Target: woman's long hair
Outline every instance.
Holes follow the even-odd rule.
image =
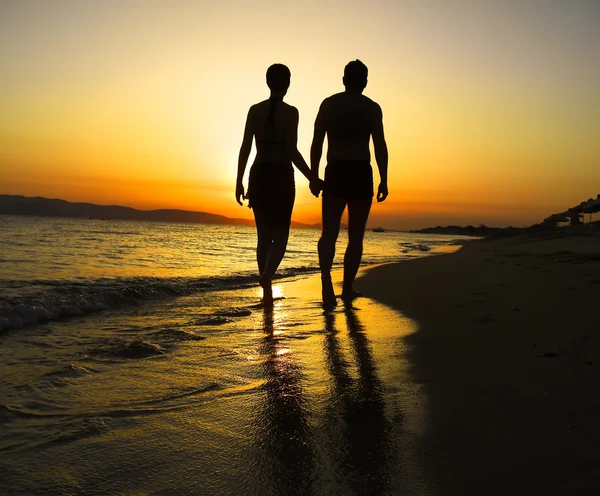
[[[266,81],[269,88],[274,92],[279,92],[287,89],[290,85],[291,73],[288,67],[277,62],[269,67],[266,74]],[[269,99],[270,104],[269,108],[268,121],[267,119],[268,124],[273,124],[276,107],[283,98],[282,96],[271,96]]]

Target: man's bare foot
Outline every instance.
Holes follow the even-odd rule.
[[[330,276],[322,276],[322,301],[325,309],[336,307],[337,303],[331,278]]]
[[[259,284],[263,289],[263,302],[265,306],[273,306],[272,280],[264,275],[262,275],[259,280]]]
[[[354,290],[345,291],[347,290],[343,291],[341,295],[341,299],[347,302],[351,301],[356,298],[359,297],[363,296],[362,292]]]

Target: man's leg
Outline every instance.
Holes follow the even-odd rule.
[[[322,199],[322,234],[318,244],[319,264],[320,264],[322,284],[322,297],[324,306],[335,306],[336,301],[330,274],[335,254],[335,246],[339,232],[341,219],[346,203],[344,199],[325,195]]]
[[[344,259],[344,278],[342,295],[342,299],[351,299],[356,295],[352,289],[353,283],[355,278],[361,261],[363,250],[363,241],[366,224],[370,211],[372,199],[356,199],[348,202],[348,244]]]

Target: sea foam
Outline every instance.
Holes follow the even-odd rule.
[[[199,292],[237,289],[258,283],[258,277],[254,275],[237,275],[224,277],[184,278],[162,278],[144,277],[91,280],[86,282],[72,281],[32,281],[27,288],[21,288],[21,294],[10,298],[0,297],[0,331],[20,329],[26,326],[72,317],[80,317],[102,311],[128,306],[140,305],[153,300],[185,296]],[[288,278],[308,273],[315,272],[315,268],[297,267],[282,271],[277,278]],[[219,318],[226,320],[228,315],[220,315]]]

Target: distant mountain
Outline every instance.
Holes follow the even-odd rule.
[[[471,225],[467,226],[440,226],[408,231],[412,233],[429,234],[439,234],[456,235],[473,236],[489,238],[499,238],[527,234],[556,231],[560,229],[565,229],[567,228],[559,228],[541,224],[538,224],[526,227],[515,227],[511,226],[501,228],[482,225],[475,227]]]
[[[508,227],[504,228],[490,227],[483,225],[475,227],[471,225],[467,226],[459,226],[451,225],[449,226],[440,226],[408,231],[412,233],[429,234],[442,234],[455,235],[474,236],[485,237],[502,233],[506,234],[513,233],[517,233],[521,231],[521,228]]]
[[[49,199],[41,197],[26,197],[18,195],[0,195],[0,214],[38,216],[125,220],[188,223],[239,225],[254,226],[254,221],[249,219],[233,218],[211,213],[174,209],[140,210],[128,207],[114,205],[110,206],[87,203],[76,203],[58,199]],[[292,227],[301,227],[310,228],[319,227],[320,224],[310,225],[292,221]]]

